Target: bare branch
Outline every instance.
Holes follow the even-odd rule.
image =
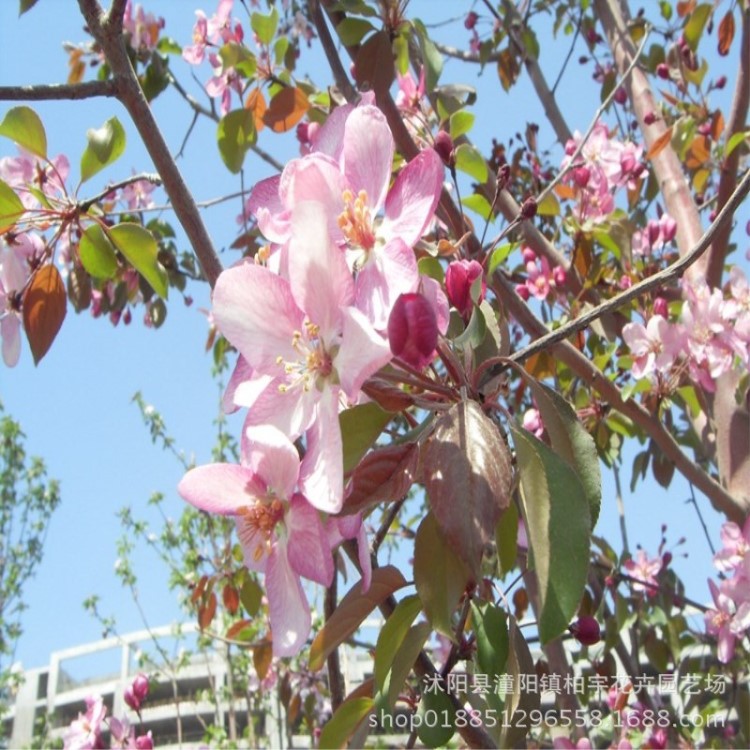
[[[137,182],[142,181],[147,181],[154,185],[158,186],[162,186],[162,181],[158,174],[144,173],[133,175],[118,182],[110,185],[100,193],[84,201],[78,203],[77,208],[83,212],[87,211],[91,206],[100,201],[105,199],[110,193]]]
[[[58,84],[15,86],[0,86],[0,100],[11,101],[75,100],[98,97],[114,97],[118,94],[115,81],[110,79],[106,81],[94,81],[72,84]]]
[[[111,7],[107,13],[105,22],[111,30],[121,33],[123,28],[123,20],[127,4],[127,0],[112,0]]]
[[[745,130],[750,100],[750,5],[742,14],[742,31],[740,43],[740,60],[737,68],[735,90],[726,129],[727,141],[733,134]],[[711,247],[706,261],[706,281],[712,287],[720,285],[731,232],[731,223],[722,227]],[[736,186],[740,157],[740,149],[735,149],[724,161],[721,169],[717,200],[717,208],[722,207]]]
[[[165,189],[171,200],[176,214],[186,233],[206,277],[212,288],[222,270],[222,266],[194,200],[170,154],[169,148],[158,126],[133,69],[121,34],[103,22],[101,9],[94,0],[79,0],[79,6],[92,34],[101,47],[110,66],[117,86],[118,97],[129,113],[163,181]]]
[[[701,221],[688,184],[683,173],[682,166],[674,150],[669,144],[651,159],[667,212],[677,222],[677,242],[680,254],[687,254],[698,242],[702,233]],[[623,5],[619,0],[595,0],[594,10],[604,29],[614,56],[617,69],[621,72],[627,69],[633,61],[634,49],[629,33]],[[625,84],[647,148],[651,147],[667,130],[662,120],[657,120],[651,125],[646,124],[645,117],[656,111],[655,97],[645,74],[639,67],[635,67]],[[699,263],[692,272],[702,276],[704,263]]]
[[[359,94],[349,79],[339,56],[332,38],[319,0],[310,0],[311,13],[324,51],[338,88],[349,103],[356,103],[359,99]]]

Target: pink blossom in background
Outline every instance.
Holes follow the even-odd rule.
[[[421,111],[421,102],[425,94],[425,71],[423,65],[420,69],[419,81],[417,83],[409,70],[403,75],[397,73],[398,90],[395,101],[398,108],[408,114],[415,114]]]
[[[681,338],[679,331],[660,315],[653,315],[645,327],[639,323],[628,323],[623,327],[622,336],[633,357],[632,375],[637,379],[650,376],[654,373],[666,373],[670,370],[680,346]]]
[[[652,597],[658,592],[658,581],[656,577],[662,568],[662,558],[660,557],[649,559],[644,549],[638,549],[635,559],[632,558],[626,561],[623,566],[629,575],[637,581],[629,581],[634,591],[641,591]]]
[[[2,352],[3,360],[8,367],[14,367],[18,362],[20,356],[21,340],[21,313],[16,307],[17,295],[22,291],[29,277],[28,267],[21,256],[11,247],[3,243],[0,247],[0,336],[2,340]]]
[[[64,735],[64,750],[91,750],[103,747],[102,738],[103,724],[107,711],[101,696],[90,696],[85,699],[87,709],[85,714],[79,714],[78,718],[71,723]]]
[[[721,529],[720,536],[722,543],[722,548],[714,557],[714,563],[720,571],[729,572],[741,568],[745,563],[750,546],[750,516],[741,529],[735,522],[726,522]]]
[[[482,301],[486,293],[486,282],[483,277],[483,269],[480,263],[474,260],[461,259],[450,263],[445,273],[445,284],[448,298],[451,303],[461,314],[464,320],[468,320],[471,315],[474,303],[471,296],[471,289],[476,279],[481,278],[481,285],[478,302]]]
[[[534,434],[536,437],[541,438],[544,433],[544,427],[539,410],[535,408],[529,408],[524,414],[522,422],[524,429]]]
[[[164,28],[165,23],[163,18],[157,18],[151,13],[146,14],[141,4],[136,4],[134,12],[131,0],[127,0],[123,20],[123,30],[130,35],[130,44],[137,51],[143,50],[150,51],[154,49],[158,43],[160,31]]]
[[[721,590],[713,581],[708,581],[715,607],[705,613],[706,631],[717,638],[718,644],[718,658],[723,663],[728,663],[733,657],[735,649],[735,642],[750,626],[750,602],[743,601],[738,608],[733,599]]]

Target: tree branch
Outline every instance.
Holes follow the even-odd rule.
[[[726,140],[736,133],[745,130],[750,100],[750,5],[742,14],[742,31],[740,43],[740,59],[737,69],[735,90],[726,129]],[[724,262],[726,256],[732,228],[730,223],[721,228],[709,251],[706,264],[706,281],[712,288],[721,285]],[[717,208],[721,208],[732,193],[736,184],[740,159],[740,149],[735,149],[724,161],[721,169],[717,200]]]
[[[330,68],[332,72],[338,88],[350,104],[356,103],[360,99],[359,94],[351,82],[343,66],[332,38],[319,0],[310,0],[311,12],[315,26]]]
[[[680,253],[684,255],[699,242],[702,231],[700,217],[694,202],[690,188],[684,176],[681,163],[669,144],[651,159],[667,212],[677,223],[677,243]],[[633,60],[634,48],[629,35],[623,4],[618,0],[594,0],[595,12],[604,29],[619,73],[626,70]],[[662,120],[657,120],[651,125],[646,124],[645,119],[647,115],[656,111],[655,97],[645,74],[639,67],[635,67],[625,84],[647,148],[651,147],[667,130]],[[700,263],[694,269],[696,275],[703,275],[705,263]]]
[[[12,86],[0,86],[0,100],[9,101],[75,100],[98,97],[115,97],[117,93],[116,82],[111,79],[104,81],[94,81],[72,84],[59,84]]]
[[[186,233],[209,284],[213,287],[222,270],[222,266],[192,195],[185,183],[180,172],[170,154],[169,148],[159,128],[141,88],[128,56],[121,33],[109,26],[96,0],[78,0],[80,9],[91,33],[99,44],[112,71],[117,88],[117,96],[129,113],[163,181],[165,189],[172,203],[177,217]]]

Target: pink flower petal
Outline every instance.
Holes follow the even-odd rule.
[[[217,463],[200,466],[190,470],[179,483],[178,492],[186,501],[198,508],[207,512],[228,515],[235,515],[240,508],[252,505],[256,498],[264,496],[266,488],[256,479],[251,471],[244,467],[233,464]]]
[[[245,430],[246,442],[244,446],[243,458],[249,469],[280,499],[291,499],[298,478],[300,467],[300,460],[298,452],[288,437],[275,427],[268,425],[248,426]]]
[[[287,528],[289,532],[287,552],[292,569],[302,576],[328,587],[332,583],[334,572],[333,560],[324,527],[317,509],[312,506],[303,496],[298,494],[292,499],[287,517]]]

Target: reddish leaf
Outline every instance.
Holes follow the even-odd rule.
[[[252,625],[252,621],[247,619],[241,619],[233,624],[227,631],[225,635],[226,639],[236,639],[239,634],[244,630]]]
[[[256,672],[261,681],[265,679],[272,662],[273,657],[272,642],[268,641],[253,649],[253,661]]]
[[[712,117],[711,136],[714,140],[718,140],[722,134],[725,128],[725,123],[723,115],[720,110],[716,110]]]
[[[378,99],[387,93],[395,78],[395,70],[391,43],[386,31],[380,31],[370,36],[366,42],[359,49],[354,68],[354,75],[360,89],[373,91]]]
[[[660,136],[653,142],[646,155],[646,159],[653,159],[671,142],[673,128],[670,127]]]
[[[475,401],[467,400],[454,405],[438,419],[436,426],[423,450],[424,482],[430,505],[441,530],[451,548],[463,560],[478,579],[481,560],[485,546],[493,540],[497,523],[510,501],[512,474],[510,449],[498,429]]]
[[[685,163],[688,168],[692,169],[696,169],[707,163],[710,158],[710,141],[705,135],[697,135],[693,140],[689,146]]]
[[[395,413],[409,408],[413,403],[413,399],[411,395],[400,389],[385,383],[379,380],[371,379],[364,384],[362,389],[366,395],[374,401],[386,411]]]
[[[222,593],[222,597],[224,605],[230,615],[234,615],[237,611],[239,607],[240,601],[239,593],[233,585],[228,583],[224,587]]]
[[[255,122],[256,132],[260,132],[265,127],[264,116],[267,110],[267,105],[261,89],[257,88],[252,90],[245,101],[245,108],[253,111]]]
[[[718,32],[718,51],[721,56],[725,56],[729,53],[735,32],[735,22],[732,10],[730,8],[723,17],[719,25]]]
[[[217,601],[215,593],[211,592],[211,593],[206,602],[201,607],[198,614],[199,626],[202,631],[209,627],[216,613]]]
[[[692,12],[696,6],[698,0],[680,0],[677,4],[677,13],[680,18],[683,18]]]
[[[418,465],[419,449],[414,442],[375,449],[365,456],[354,471],[351,480],[351,490],[345,501],[342,513],[353,514],[379,503],[399,500],[404,497],[415,480]]]
[[[303,91],[297,88],[288,87],[279,91],[271,100],[270,105],[262,116],[263,122],[275,132],[280,133],[286,132],[295,126],[302,118],[310,107],[307,97]]]
[[[363,594],[361,581],[354,585],[338,605],[333,614],[316,636],[310,648],[309,668],[314,671],[320,670],[329,654],[357,630],[368,615],[391,594],[406,585],[406,581],[400,571],[393,566],[384,566],[373,571],[371,586]]]
[[[197,603],[198,599],[202,596],[204,591],[205,591],[208,580],[208,576],[205,575],[200,578],[198,583],[195,587],[191,596],[191,601],[193,604]]]
[[[66,304],[67,300],[65,286],[55,265],[49,264],[40,268],[34,275],[31,282],[24,295],[22,305],[24,326],[34,360],[36,365],[45,356],[60,329],[66,314]]]

